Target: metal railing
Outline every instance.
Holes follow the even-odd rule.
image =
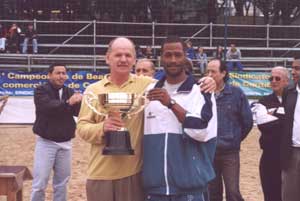
[[[59,53],[60,48],[85,47],[90,49],[86,54],[95,55],[108,44],[110,40],[118,36],[125,36],[133,39],[135,43],[144,47],[148,45],[158,48],[165,36],[172,34],[180,35],[185,40],[191,40],[195,46],[200,45],[206,48],[211,49],[218,45],[224,44],[224,24],[190,24],[168,23],[141,23],[119,22],[87,21],[63,21],[15,20],[0,20],[0,22],[8,25],[12,23],[17,23],[23,30],[28,23],[33,23],[38,32],[40,47],[46,48],[44,53]],[[300,50],[293,48],[298,48],[300,44],[300,26],[260,25],[244,25],[228,24],[227,31],[228,29],[227,44],[236,43],[239,48],[247,50],[248,47],[259,48],[270,48],[274,50],[280,50],[276,48],[287,48],[287,51]]]
[[[62,55],[54,54],[56,55],[40,54],[0,54],[1,65],[0,69],[4,70],[15,69],[21,69],[29,71],[36,70],[40,70],[48,68],[49,64],[58,62],[66,64],[69,69],[86,70],[90,70],[94,71],[99,70],[107,70],[109,69],[105,61],[105,56],[83,55]],[[245,57],[240,60],[244,66],[244,70],[249,71],[270,71],[271,67],[278,66],[284,66],[289,68],[293,58],[289,57],[281,57],[283,58],[275,57],[255,57],[257,58],[249,57]],[[157,69],[162,69],[162,66],[160,64],[160,58],[156,59],[158,60],[154,60]],[[197,61],[194,61],[194,69],[196,73],[200,70],[197,66]]]

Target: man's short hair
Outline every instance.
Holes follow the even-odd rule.
[[[48,73],[52,73],[53,71],[56,66],[63,66],[66,70],[67,72],[67,68],[65,64],[57,63],[52,63],[54,64],[50,64],[48,68]]]
[[[186,44],[180,37],[175,35],[170,35],[172,36],[167,36],[167,37],[163,42],[161,46],[161,54],[163,53],[164,45],[168,43],[181,43],[182,47],[183,47],[183,51],[185,52],[187,48]]]
[[[219,58],[214,58],[210,60],[212,61],[214,60],[219,61],[220,64],[219,69],[220,72],[224,72],[225,71],[226,73],[223,79],[225,83],[226,82],[227,82],[229,78],[229,73],[227,69],[226,62],[223,60]]]

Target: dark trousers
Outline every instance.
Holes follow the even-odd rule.
[[[210,201],[222,201],[223,199],[223,181],[224,181],[226,196],[226,201],[244,201],[244,200],[241,195],[239,187],[240,167],[240,160],[239,151],[225,152],[217,151],[215,156],[214,163],[214,167],[216,175],[216,177],[209,185],[209,193]]]
[[[259,171],[260,169],[260,176],[262,188],[264,195],[264,201],[281,201],[281,179],[280,158],[280,153],[275,150],[264,150],[261,157],[260,162]]]
[[[300,199],[300,148],[293,148],[290,159],[288,163],[287,168],[282,171],[282,200],[285,201],[299,201]]]

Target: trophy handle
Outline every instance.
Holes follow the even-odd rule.
[[[147,99],[146,94],[136,94],[135,96],[135,100],[130,110],[129,110],[127,115],[128,119],[144,110],[145,107],[149,104],[149,100]]]
[[[93,92],[89,91],[90,92],[86,92],[83,94],[84,100],[87,105],[92,111],[101,116],[107,116],[107,114],[102,112],[99,112],[92,104],[92,102],[96,100],[97,102],[98,100],[97,94],[96,96]]]

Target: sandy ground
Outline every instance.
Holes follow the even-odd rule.
[[[31,126],[23,125],[0,125],[0,165],[22,165],[27,166],[31,171],[33,164],[33,156],[35,140],[35,137],[32,133]],[[241,154],[241,176],[240,183],[241,191],[245,201],[262,201],[263,199],[258,170],[258,165],[261,152],[258,145],[258,140],[259,134],[258,130],[254,128],[242,145]],[[89,145],[77,137],[73,141],[72,177],[69,184],[69,201],[81,201],[86,200],[85,191],[85,175],[89,149]],[[29,201],[31,186],[31,181],[25,181],[24,184],[23,193],[24,201]],[[46,196],[48,201],[52,200],[52,192],[51,185],[48,186]],[[50,180],[48,184],[52,184]]]

